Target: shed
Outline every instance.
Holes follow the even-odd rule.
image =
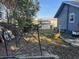
[[[66,1],[62,2],[62,3],[60,7],[55,16],[55,18],[57,18],[58,20],[57,23],[58,21],[57,25],[58,23],[57,28],[61,30],[65,30],[69,31],[73,33],[79,32],[79,2],[75,1]]]

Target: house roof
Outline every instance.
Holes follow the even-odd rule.
[[[69,5],[79,8],[79,2],[75,1],[64,1],[61,5],[59,9],[54,17],[57,18],[61,12],[65,5]]]

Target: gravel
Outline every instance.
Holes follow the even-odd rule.
[[[51,53],[58,55],[60,59],[79,59],[79,47],[75,47],[71,46],[67,47],[63,47],[59,46],[49,45],[51,47],[49,48],[51,51]]]
[[[53,54],[59,56],[59,59],[79,59],[79,47],[75,47],[68,45],[67,46],[69,47],[62,46],[64,45],[61,46],[53,44],[51,44],[48,42],[45,43],[45,41],[41,41],[42,46],[42,48],[43,46],[42,51],[47,51],[51,56]],[[29,42],[25,44],[24,42],[26,41],[21,41],[21,44],[20,45],[23,46],[18,52],[9,50],[9,54],[10,55],[16,54],[14,55],[19,55],[23,54],[25,57],[25,55],[28,56],[40,56],[40,50],[38,44],[38,42],[34,42],[34,40],[31,41],[31,39]],[[0,46],[0,56],[4,56],[6,54],[1,51],[5,50],[1,47],[3,47],[1,43]],[[14,53],[12,54],[10,54],[10,53]],[[13,44],[13,43],[12,42],[12,44]],[[14,42],[14,44],[15,44],[15,43]],[[24,45],[21,45],[22,44]],[[19,47],[20,47],[21,46],[19,46]],[[8,49],[9,49],[9,48],[8,47]]]

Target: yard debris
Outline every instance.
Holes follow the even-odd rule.
[[[75,48],[69,45],[67,45],[64,43],[60,43],[56,42],[57,40],[55,42],[55,39],[52,39],[45,36],[41,34],[40,35],[41,42],[42,48],[43,56],[51,56],[52,55],[58,58],[63,59],[76,59],[74,58],[78,59],[79,58],[78,54],[79,56],[79,50],[78,52],[79,48],[77,47],[75,47]],[[9,54],[10,56],[14,55],[15,56],[21,57],[24,56],[22,57],[33,56],[41,56],[40,51],[38,44],[37,40],[38,42],[38,40],[34,38],[36,37],[37,38],[37,33],[32,34],[34,35],[35,37],[31,37],[33,36],[32,35],[28,35],[27,38],[25,34],[24,38],[26,39],[20,40],[20,43],[18,47],[16,47],[15,43],[12,39],[11,43],[10,41],[8,45]],[[0,54],[0,56],[4,56],[4,52],[3,54]],[[4,50],[0,49],[1,51],[5,50],[3,49]]]

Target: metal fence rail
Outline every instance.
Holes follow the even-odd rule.
[[[52,56],[31,56],[23,57],[11,56],[0,56],[0,59],[60,59],[58,58],[57,58],[51,55]]]

